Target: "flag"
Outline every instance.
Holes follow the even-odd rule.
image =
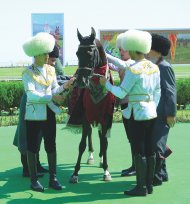
[[[174,60],[175,59],[175,55],[177,42],[177,34],[171,34],[173,33],[169,34],[168,33],[168,37],[171,43],[170,54],[171,52],[171,59]]]

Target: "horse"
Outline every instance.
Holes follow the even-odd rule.
[[[71,113],[70,121],[73,117],[77,122],[79,118],[79,120],[82,124],[82,137],[79,146],[79,152],[77,162],[75,166],[74,171],[70,179],[70,183],[78,183],[79,179],[78,173],[80,169],[80,165],[83,154],[86,148],[86,143],[87,137],[91,138],[91,133],[92,131],[91,126],[99,126],[100,150],[100,154],[99,156],[103,155],[103,160],[102,167],[104,170],[103,181],[110,181],[112,180],[110,172],[108,171],[107,156],[107,151],[108,143],[107,138],[109,134],[112,125],[114,106],[115,100],[115,96],[105,90],[105,88],[100,85],[99,81],[99,77],[105,76],[106,78],[109,75],[110,82],[113,83],[110,71],[109,72],[106,55],[102,45],[99,40],[95,38],[96,34],[94,28],[91,28],[91,35],[83,37],[77,28],[77,33],[78,39],[80,43],[76,54],[78,58],[78,68],[76,74],[75,87],[77,87],[76,92],[81,92],[76,94],[78,96],[77,101],[78,106],[75,106],[77,111],[72,111],[77,113]]]
[[[55,39],[55,43],[58,48],[60,48],[59,43],[58,45],[59,38],[60,30],[59,26],[56,26],[55,30],[53,34],[53,35]]]

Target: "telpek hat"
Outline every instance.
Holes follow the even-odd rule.
[[[161,53],[162,56],[167,56],[170,50],[171,44],[170,40],[167,38],[161,35],[156,34],[152,34],[152,45],[151,50],[153,50],[157,52]]]
[[[29,57],[34,57],[42,54],[49,53],[53,50],[55,44],[55,40],[53,36],[48,33],[44,32],[40,32],[26,41],[23,45],[23,49],[26,55],[31,56]]]
[[[121,44],[122,38],[124,34],[125,33],[121,33],[117,35],[116,42],[116,48],[119,48],[117,49],[121,48]]]
[[[134,51],[139,52],[145,54],[149,53],[151,48],[152,41],[152,37],[150,33],[146,31],[136,30],[127,30],[122,37],[121,46],[124,51]]]

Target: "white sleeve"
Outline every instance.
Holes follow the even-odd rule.
[[[52,100],[52,96],[49,94],[45,94],[39,93],[39,92],[35,90],[35,85],[32,78],[26,73],[24,73],[22,77],[23,82],[25,91],[27,95],[27,100],[28,102],[37,103],[48,103]]]
[[[112,72],[113,71],[119,72],[120,69],[118,67],[111,63],[108,63],[109,68]]]
[[[106,54],[108,61],[108,62],[113,64],[119,68],[120,69],[127,69],[130,65],[134,63],[134,61],[130,59],[126,61],[124,61],[118,58],[111,56],[113,55],[107,54]]]
[[[124,89],[125,89],[126,92],[129,93],[135,84],[139,77],[140,76],[133,73],[129,70],[126,70],[125,73],[123,80],[120,86]]]
[[[57,80],[56,75],[55,75],[52,85],[52,95],[59,94],[62,92],[63,92],[64,88],[64,84],[60,86],[58,84]]]
[[[123,99],[130,91],[135,84],[137,79],[136,75],[134,75],[131,71],[127,70],[125,73],[124,79],[123,80],[120,86],[114,86],[109,82],[107,81],[105,85],[106,89],[116,96],[117,97],[121,99]]]
[[[156,105],[156,108],[158,106],[160,99],[161,95],[160,80],[160,74],[158,74],[158,76],[155,81],[156,81],[155,84],[156,82],[156,87],[153,94],[153,99]]]
[[[108,61],[108,62],[113,64],[117,67],[121,69],[126,69],[126,65],[124,61],[123,61],[118,58],[111,56],[113,55],[107,54],[106,54]]]
[[[113,86],[108,80],[105,85],[106,89],[112,93],[112,94],[121,99],[122,99],[127,95],[126,91],[119,86]]]

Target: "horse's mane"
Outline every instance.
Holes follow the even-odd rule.
[[[106,65],[107,63],[107,59],[106,54],[102,45],[99,39],[96,38],[95,41],[97,47],[99,52],[100,57],[102,62],[102,66]]]

